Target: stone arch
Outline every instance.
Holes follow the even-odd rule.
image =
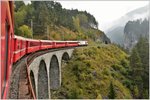
[[[64,52],[62,56],[62,60],[67,61],[70,59],[69,54],[66,52]]]
[[[48,91],[48,77],[46,67],[45,61],[43,60],[41,60],[40,63],[38,73],[38,99],[48,99],[49,98]]]
[[[36,97],[36,90],[35,79],[33,71],[31,69],[30,73],[30,77],[32,85],[33,90]]]
[[[50,62],[49,72],[50,84],[50,89],[55,90],[59,88],[60,84],[60,74],[59,63],[56,55],[53,55]]]

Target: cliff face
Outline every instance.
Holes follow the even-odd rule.
[[[147,4],[146,6],[138,8],[132,11],[131,11],[124,15],[120,18],[113,22],[114,23],[110,25],[112,26],[106,30],[106,34],[111,40],[111,42],[118,44],[121,46],[125,45],[124,44],[123,41],[124,43],[124,27],[128,21],[135,20],[142,18],[142,19],[147,18],[148,18],[149,12],[149,8]]]
[[[104,33],[100,35],[96,38],[96,42],[102,42],[106,44],[112,43],[111,42],[110,40]]]
[[[134,45],[138,42],[139,38],[142,37],[148,38],[149,36],[148,37],[149,29],[149,22],[146,18],[145,20],[141,21],[143,20],[130,21],[129,20],[125,26],[124,31],[124,48],[130,50],[132,49]]]

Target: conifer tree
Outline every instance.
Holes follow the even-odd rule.
[[[143,70],[141,60],[136,48],[133,48],[130,59],[130,64],[132,72],[133,88],[136,84],[138,86],[138,90],[140,90],[139,96],[134,97],[137,98],[139,98],[142,92],[143,87],[142,78]],[[136,94],[134,92],[133,90],[133,94]]]
[[[108,95],[109,99],[115,99],[116,95],[114,87],[112,83],[111,81],[110,85],[109,89],[110,88],[109,94]]]

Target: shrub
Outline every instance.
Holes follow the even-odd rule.
[[[137,98],[139,97],[139,93],[138,86],[134,86],[134,91],[133,89],[134,95],[134,97]]]
[[[117,64],[115,64],[111,66],[115,71],[120,70],[121,70],[121,67],[123,67]]]
[[[123,59],[122,61],[121,59],[121,65],[126,68],[130,67],[129,66],[127,60]]]
[[[95,98],[98,99],[102,99],[102,98],[101,94],[97,94],[99,95]]]
[[[131,84],[133,83],[129,80],[124,80],[123,82],[123,86],[124,84],[127,88],[131,89]]]
[[[110,71],[106,68],[105,68],[102,73],[105,75],[109,76],[110,75]]]
[[[127,75],[127,72],[125,68],[121,67],[120,71],[123,75]]]
[[[32,37],[32,32],[31,27],[30,29],[27,25],[23,25],[19,27],[18,30],[18,35],[30,38]]]
[[[68,98],[71,99],[78,99],[79,97],[79,91],[78,90],[74,88],[75,89],[71,89],[68,94]]]

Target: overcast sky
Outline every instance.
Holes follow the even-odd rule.
[[[142,7],[149,4],[149,1],[57,1],[61,3],[63,8],[72,9],[77,9],[82,11],[86,11],[85,10],[90,13],[95,17],[99,24],[99,29],[103,30],[101,31],[105,31],[109,28],[109,24],[110,24],[115,20],[116,20],[127,13],[128,12],[140,7]]]

